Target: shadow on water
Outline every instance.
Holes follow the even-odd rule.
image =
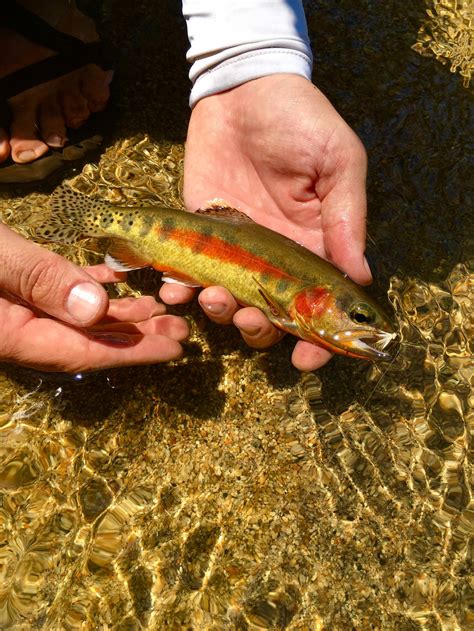
[[[204,336],[209,349],[209,355],[212,359],[212,364],[223,370],[222,357],[238,351],[242,359],[254,356],[260,352],[250,348],[244,343],[238,330],[233,325],[225,326],[215,324],[207,318],[199,306],[196,299],[195,302],[176,307],[169,306],[166,310],[170,313],[182,316],[191,316],[200,332]],[[257,367],[264,372],[271,387],[278,389],[293,387],[299,381],[299,372],[291,365],[291,356],[296,340],[295,336],[287,335],[279,344],[259,354],[257,361]],[[138,290],[147,295],[157,295],[161,284],[160,276],[150,268],[129,273],[128,284],[134,289]],[[202,357],[203,369],[207,359]],[[186,356],[190,351],[186,346]]]
[[[184,418],[187,414],[197,421],[220,417],[225,403],[225,394],[217,390],[223,374],[223,366],[220,359],[203,359],[200,347],[189,342],[186,346],[186,362],[132,367],[71,375],[60,373],[45,373],[14,366],[0,365],[1,370],[15,385],[18,390],[46,392],[58,401],[62,418],[82,427],[96,427],[130,409],[130,420],[137,416],[144,418],[151,402],[158,400],[165,402],[169,412],[168,421],[172,423],[173,416]]]
[[[430,281],[444,279],[454,265],[466,256],[466,237],[472,230],[472,198],[467,200],[466,183],[472,170],[467,161],[471,110],[470,97],[458,78],[433,58],[424,58],[410,48],[417,40],[417,33],[426,16],[425,3],[405,3],[402,11],[398,2],[344,2],[306,3],[311,42],[316,42],[314,80],[363,140],[369,155],[368,199],[369,213],[368,251],[375,277],[380,285],[386,286],[390,275],[420,275]]]
[[[136,134],[147,134],[158,141],[184,142],[190,112],[188,102],[190,83],[188,76],[189,69],[185,56],[188,45],[185,23],[181,11],[181,3],[166,0],[158,3],[103,2],[101,37],[111,49],[111,54],[116,62],[116,71],[112,85],[112,100],[116,122],[115,137],[126,138]]]

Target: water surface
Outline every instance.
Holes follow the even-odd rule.
[[[468,198],[471,94],[467,84],[473,64],[469,57],[470,26],[465,2],[404,3],[345,0],[306,3],[310,33],[315,52],[315,81],[362,138],[369,152],[369,255],[377,280],[373,294],[391,303],[404,340],[395,361],[387,367],[338,357],[318,373],[302,376],[290,366],[291,339],[263,354],[246,349],[233,329],[211,325],[194,305],[179,309],[193,318],[193,335],[184,360],[176,364],[114,371],[74,382],[2,366],[0,374],[0,629],[249,629],[397,629],[466,629],[474,627],[473,543],[474,539],[472,376],[472,272],[469,267],[468,238],[472,233],[472,198]],[[117,58],[113,119],[100,160],[73,174],[70,170],[40,185],[3,188],[0,201],[3,220],[25,234],[41,216],[49,193],[62,177],[76,175],[73,187],[122,203],[158,200],[181,205],[183,144],[188,114],[184,23],[174,2],[106,2],[96,11],[104,38]],[[154,292],[160,284],[155,274],[143,270],[118,286],[118,295]],[[79,263],[101,260],[96,245],[90,240],[81,246],[54,247]]]

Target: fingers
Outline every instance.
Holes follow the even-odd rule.
[[[292,364],[299,370],[307,372],[319,369],[331,359],[332,355],[328,350],[311,343],[302,340],[297,342],[297,343],[292,354]]]
[[[109,302],[105,289],[86,272],[58,255],[22,238],[2,224],[0,224],[0,287],[44,312],[70,324],[83,327],[92,325],[102,319],[106,314]]]
[[[99,265],[87,266],[82,268],[93,278],[100,283],[111,283],[125,281],[127,278],[127,272],[118,272],[110,268],[105,264],[97,264]]]
[[[189,335],[189,326],[185,319],[176,316],[167,314],[153,317],[135,323],[131,322],[117,322],[97,325],[87,330],[94,336],[100,333],[105,334],[115,334],[134,335],[141,334],[149,336],[152,335],[162,335],[178,341],[184,341]]]
[[[238,327],[245,342],[252,348],[261,349],[271,346],[279,341],[283,337],[284,333],[270,323],[270,322],[259,309],[253,307],[249,307],[240,310],[235,313],[233,320],[234,324]]]
[[[210,319],[219,324],[234,324],[239,330],[246,344],[255,349],[265,349],[279,342],[285,334],[271,323],[261,310],[254,307],[240,308],[230,292],[222,287],[211,287],[201,291],[198,299],[201,306]],[[316,370],[328,362],[332,355],[329,351],[308,342],[298,341],[292,355],[292,363],[298,369],[304,371]]]
[[[11,361],[43,370],[66,371],[94,370],[118,366],[153,363],[178,359],[184,353],[180,343],[189,336],[189,327],[185,320],[176,316],[164,315],[166,308],[152,297],[128,298],[108,301],[105,291],[96,281],[111,282],[124,279],[126,274],[114,272],[103,265],[88,268],[89,273],[62,258],[27,241],[0,224],[0,289],[24,300],[42,312],[61,318],[64,322],[37,316],[29,308],[0,297],[0,320],[2,324],[2,334],[0,338],[0,356],[3,361]],[[78,321],[78,314],[83,316],[87,310],[96,314],[93,319]],[[90,326],[99,320],[100,324],[87,330],[74,328],[68,324]]]
[[[201,291],[198,299],[201,306],[210,319],[219,324],[234,324],[239,330],[244,340],[250,347],[258,349],[266,348],[278,342],[285,335],[269,321],[262,311],[254,307],[240,308],[230,292],[222,287],[211,287]]]
[[[355,134],[344,124],[338,141],[345,149],[333,152],[339,155],[338,163],[333,165],[334,171],[322,178],[318,193],[322,202],[321,211],[325,250],[332,261],[342,270],[348,273],[354,281],[364,285],[369,284],[372,280],[370,269],[364,255],[366,242],[366,217],[367,213],[366,184],[367,159],[364,147]]]
[[[175,316],[163,316],[164,321],[160,322],[162,316],[156,318],[157,323],[145,325],[154,329],[151,334],[140,330],[140,325],[133,325],[133,331],[116,329],[91,331],[78,330],[64,323],[47,318],[37,318],[25,307],[14,305],[0,297],[0,318],[2,322],[2,336],[0,340],[0,355],[4,361],[12,361],[23,365],[42,370],[73,372],[161,362],[181,358],[183,350],[179,343],[187,334],[187,325],[182,319]]]
[[[159,291],[159,297],[167,304],[172,305],[181,304],[191,301],[195,293],[195,289],[178,284],[172,283],[163,283]]]
[[[233,296],[224,287],[217,286],[207,288],[201,291],[198,298],[199,303],[210,319],[219,324],[228,324],[232,323],[233,317],[239,307]]]
[[[141,322],[166,313],[166,308],[162,303],[158,303],[152,296],[144,296],[139,298],[128,297],[114,300],[110,300],[108,310],[106,316],[102,322]]]

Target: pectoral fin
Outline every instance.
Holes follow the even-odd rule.
[[[272,317],[271,320],[287,329],[292,327],[292,321],[287,311],[265,288],[258,279],[253,276],[252,278],[258,286],[260,294],[268,306]]]

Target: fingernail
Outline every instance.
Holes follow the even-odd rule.
[[[215,315],[219,315],[223,314],[226,309],[226,305],[223,303],[212,303],[208,304],[203,304],[204,309],[210,312],[211,314]]]
[[[369,276],[372,277],[372,275],[371,270],[366,257],[364,255],[364,259],[363,260],[365,269]]]
[[[63,146],[65,141],[62,137],[57,134],[52,134],[47,138],[46,142],[49,146],[54,147],[61,147]]]
[[[247,335],[251,336],[255,336],[259,334],[261,331],[261,327],[255,326],[248,326],[244,327],[240,326],[240,330]]]
[[[18,161],[21,162],[29,162],[33,161],[36,157],[36,155],[34,151],[30,150],[25,150],[27,151],[20,152],[17,157]]]
[[[102,292],[100,288],[89,282],[84,282],[75,286],[71,291],[66,302],[66,307],[70,315],[79,322],[88,322],[96,316],[102,301]]]

